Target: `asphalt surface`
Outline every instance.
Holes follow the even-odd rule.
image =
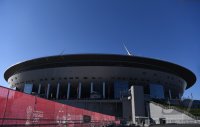
[[[200,124],[181,124],[183,125],[179,124],[168,124],[164,125],[153,125],[149,127],[200,127]]]
[[[152,125],[148,127],[200,127],[200,124],[167,124],[163,125]],[[116,126],[119,127],[141,127],[139,126]]]

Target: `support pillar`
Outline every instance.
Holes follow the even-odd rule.
[[[169,98],[171,101],[171,90],[169,88]]]
[[[41,84],[39,84],[38,90],[38,94],[40,94],[41,90]]]
[[[46,97],[48,100],[50,88],[50,84],[49,83],[47,87],[47,92]]]
[[[67,101],[69,99],[70,95],[70,86],[71,86],[70,82],[68,82],[68,86],[67,93]]]
[[[59,99],[59,95],[60,87],[60,82],[59,84],[58,82],[57,87],[56,99]]]
[[[130,90],[131,94],[131,100],[132,114],[132,121],[134,125],[136,123],[135,118],[135,104],[134,91],[134,86],[131,86]]]
[[[82,98],[81,97],[81,82],[79,82],[78,91],[78,99]]]
[[[105,82],[103,82],[103,98],[105,98]]]
[[[182,95],[179,91],[179,99],[181,99]]]
[[[91,86],[90,93],[94,92],[93,91],[93,82],[91,82]]]

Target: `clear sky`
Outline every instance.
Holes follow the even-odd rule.
[[[24,0],[0,0],[0,84],[7,87],[8,86],[3,77],[4,71],[10,66],[18,62],[34,58],[53,55],[58,55],[64,51],[64,54],[89,53],[103,53],[126,54],[122,44],[124,42],[130,51],[135,55],[160,59],[175,63],[185,67],[193,71],[197,77],[197,82],[193,87],[186,91],[184,96],[189,97],[192,92],[195,99],[200,99],[200,82],[198,81],[200,73],[200,2],[195,0],[173,0],[163,1],[150,0],[152,1],[134,0],[81,0]]]

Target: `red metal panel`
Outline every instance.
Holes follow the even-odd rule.
[[[14,120],[16,121],[6,120],[5,119],[4,124],[31,124],[32,115],[33,109],[34,111],[35,97],[30,95],[26,94],[11,90],[9,90],[8,100],[7,103],[6,108],[6,112],[4,118],[20,119],[22,120]]]
[[[55,104],[55,102],[40,98],[37,97],[36,102],[35,108],[35,112],[37,112],[39,114],[37,118],[37,121],[34,123],[40,124],[55,123],[55,113],[54,111],[56,102]]]
[[[23,124],[23,125],[36,124],[55,124],[53,125],[47,125],[50,126],[60,125],[58,126],[66,125],[71,127],[78,126],[89,126],[93,125],[95,126],[99,126],[106,123],[111,121],[115,122],[115,118],[114,116],[106,115],[100,113],[94,112],[87,110],[58,103],[44,99],[33,96],[19,92],[1,87],[0,88],[0,117],[3,118],[8,118],[13,120],[8,120],[6,119],[2,121],[0,121],[0,125]],[[83,117],[84,115],[91,116],[91,119],[92,123],[83,123]]]
[[[6,106],[8,93],[8,89],[3,88],[5,89],[1,88],[0,88],[0,118],[4,118]],[[0,125],[1,125],[3,121],[1,119],[0,121]]]
[[[76,116],[77,112],[76,114],[77,110],[76,112],[77,108],[70,106],[66,106],[68,107],[67,110],[68,116],[71,122],[74,121],[78,120],[76,118]]]
[[[83,118],[82,113],[82,109],[78,108],[75,108],[75,114],[74,114],[75,116],[75,120],[80,122],[80,120],[81,122]]]
[[[67,124],[67,115],[66,111],[67,113],[66,105],[57,103],[55,103],[55,108],[54,112],[55,112],[54,118],[56,123],[59,124]]]

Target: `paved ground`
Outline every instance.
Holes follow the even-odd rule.
[[[184,125],[176,124],[167,124],[169,125],[165,124],[167,125],[154,125],[149,127],[200,127],[200,124],[182,124]]]
[[[149,127],[200,127],[200,124],[182,124],[184,125],[178,124],[167,124],[163,125],[153,125]],[[119,127],[131,127],[129,126],[116,126]],[[141,127],[139,126],[130,126],[133,127]]]

